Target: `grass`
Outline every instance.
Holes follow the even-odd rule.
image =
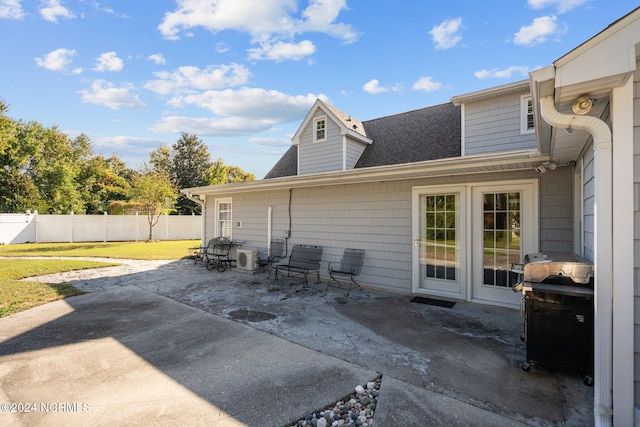
[[[201,245],[199,240],[181,240],[179,241],[133,242],[105,242],[61,243],[45,243],[4,245],[0,246],[0,257],[51,256],[78,257],[96,257],[122,259],[155,260],[164,260],[185,258],[188,254],[188,248]]]
[[[85,293],[68,284],[52,284],[19,280],[23,278],[68,271],[117,265],[117,263],[109,263],[81,260],[37,259],[0,259],[0,318],[50,302]],[[115,242],[51,243],[0,245],[0,257],[93,257],[117,259],[160,260],[180,259],[187,256],[189,248],[201,245],[199,240],[186,240],[182,241],[134,242]]]
[[[24,310],[50,302],[72,296],[79,295],[85,293],[68,284],[52,284],[19,280],[24,278],[59,272],[117,265],[117,263],[109,263],[79,260],[36,260],[14,259],[0,259],[0,317],[4,317]]]

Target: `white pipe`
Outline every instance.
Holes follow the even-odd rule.
[[[612,280],[613,272],[612,249],[613,245],[612,236],[613,221],[612,216],[612,131],[606,123],[596,117],[561,114],[556,110],[553,97],[548,96],[540,99],[541,113],[542,117],[549,125],[560,128],[581,129],[590,133],[593,137],[595,186],[594,193],[594,259],[595,295],[594,307],[595,311],[594,324],[594,413],[596,426],[609,426],[613,424],[613,357]]]
[[[270,205],[268,208],[267,229],[267,249],[268,257],[271,257],[271,251],[272,229],[272,215],[273,209]]]

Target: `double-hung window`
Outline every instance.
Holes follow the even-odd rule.
[[[216,213],[215,211],[216,219],[216,237],[226,237],[230,239],[232,238],[232,198],[225,198],[223,199],[216,199]]]
[[[526,134],[535,132],[534,126],[533,105],[532,97],[529,94],[521,97],[521,134]]]
[[[326,120],[325,116],[320,118],[316,118],[314,121],[314,126],[313,141],[316,142],[324,141],[326,138]]]

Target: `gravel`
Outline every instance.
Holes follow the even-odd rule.
[[[318,411],[308,413],[300,419],[286,426],[287,427],[325,427],[348,426],[369,427],[373,426],[373,421],[377,403],[382,376],[381,375],[366,384],[356,386],[353,393],[332,405]]]

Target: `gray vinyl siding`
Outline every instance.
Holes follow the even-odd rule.
[[[573,202],[573,168],[565,167],[540,175],[540,182],[540,251],[574,252],[573,237],[573,217],[574,213]]]
[[[354,141],[347,137],[346,150],[346,169],[353,169],[356,164],[360,158],[367,145],[356,141]]]
[[[313,121],[312,119],[301,136],[300,140],[300,144],[298,148],[299,170],[300,175],[304,174],[343,170],[343,164],[342,158],[343,154],[342,136],[339,126],[327,117],[325,126],[326,136],[326,140],[319,142],[313,142]],[[314,118],[323,116],[323,114],[317,114]]]
[[[272,237],[281,239],[289,228],[289,199],[291,195],[291,236],[288,242],[288,249],[294,244],[308,244],[324,246],[320,273],[325,281],[328,262],[340,260],[344,248],[360,248],[366,250],[365,260],[359,282],[364,285],[394,292],[412,293],[412,190],[414,186],[500,182],[506,180],[539,178],[538,174],[531,170],[525,171],[410,180],[356,184],[348,184],[287,190],[279,190],[239,193],[233,195],[233,239],[246,242],[244,248],[263,249],[267,247],[267,207],[272,206]],[[540,195],[549,209],[555,203],[551,193],[558,190],[553,179],[540,188]],[[553,233],[565,234],[571,238],[571,225],[563,220],[549,223]],[[209,223],[214,214],[213,197],[207,197],[208,239],[213,229]],[[542,234],[546,233],[546,224],[541,224]],[[558,168],[558,177],[566,173]],[[242,221],[242,228],[237,228],[237,221]],[[565,212],[564,203],[560,211]],[[561,243],[570,245],[571,241]]]
[[[640,405],[640,230],[638,226],[640,223],[640,70],[640,61],[637,61],[636,68],[634,75],[634,131],[633,135],[634,159],[634,244],[634,353],[634,378],[635,386],[634,401],[635,405]]]
[[[590,261],[594,262],[595,256],[595,248],[594,244],[595,228],[595,211],[594,207],[595,197],[594,166],[593,147],[591,143],[585,151],[585,155],[582,160],[583,162],[583,227],[584,231],[583,238],[583,256]]]
[[[463,142],[465,155],[469,155],[527,149],[533,149],[537,147],[534,133],[526,134],[521,134],[521,98],[521,94],[511,94],[474,102],[466,103],[464,109],[464,122],[465,129]]]

